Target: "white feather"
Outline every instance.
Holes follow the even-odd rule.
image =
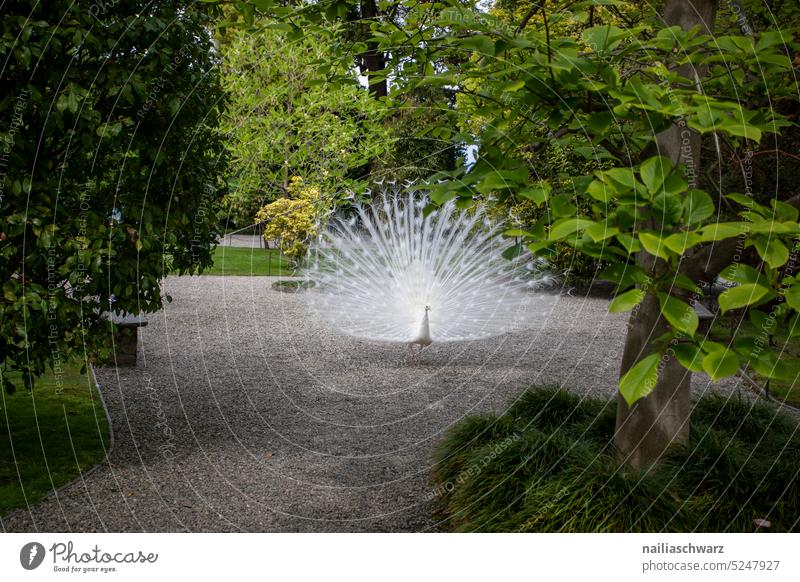
[[[537,282],[526,269],[516,267],[501,255],[510,242],[500,236],[501,225],[491,225],[482,212],[460,210],[451,201],[425,217],[423,213],[425,202],[408,195],[378,198],[371,205],[357,207],[357,220],[335,220],[311,252],[311,265],[306,275],[314,284],[314,290],[307,295],[310,307],[316,315],[343,333],[368,339],[421,344],[479,339],[501,334],[524,325],[531,307],[544,308],[552,306],[553,298],[536,295],[527,290]]]

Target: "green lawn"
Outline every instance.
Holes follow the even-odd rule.
[[[276,249],[250,248],[220,246],[215,249],[213,267],[203,272],[203,275],[236,276],[282,276],[291,275],[295,272],[290,268],[288,260]]]
[[[52,490],[74,479],[97,463],[104,461],[109,440],[109,428],[102,404],[90,376],[80,374],[77,367],[67,367],[59,379],[51,373],[39,379],[31,393],[21,387],[11,396],[0,390],[0,516],[14,509],[39,502]]]

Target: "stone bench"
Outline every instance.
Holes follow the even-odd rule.
[[[707,335],[710,330],[711,324],[714,320],[715,316],[708,308],[699,301],[694,301],[693,308],[698,316],[699,321],[698,332],[703,335]]]
[[[106,319],[117,326],[113,339],[114,359],[118,367],[131,367],[135,366],[137,362],[138,328],[148,325],[142,314],[133,314],[125,312],[104,313]]]

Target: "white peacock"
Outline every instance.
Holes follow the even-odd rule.
[[[502,257],[510,242],[501,236],[502,225],[492,224],[481,210],[460,210],[452,201],[426,215],[423,211],[428,201],[408,195],[384,195],[368,205],[358,205],[354,216],[334,220],[312,249],[306,277],[313,283],[313,290],[307,296],[311,310],[332,327],[348,335],[374,340],[406,343],[421,350],[434,342],[451,342],[488,338],[526,326],[531,316],[544,316],[555,301],[554,296],[530,292],[553,281],[549,275],[534,272]]]

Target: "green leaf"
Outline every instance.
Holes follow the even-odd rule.
[[[612,199],[615,190],[612,186],[600,181],[593,181],[587,186],[586,191],[592,198],[602,202],[607,202]]]
[[[733,118],[725,117],[722,122],[717,125],[718,129],[725,131],[731,135],[741,137],[758,142],[761,142],[762,133],[759,128],[739,118],[735,119]]]
[[[609,305],[608,310],[611,313],[617,313],[629,311],[632,309],[642,301],[645,295],[645,291],[638,289],[632,289],[615,297]]]
[[[478,185],[477,188],[481,193],[489,193],[496,190],[502,190],[514,187],[520,183],[528,180],[527,172],[523,169],[517,169],[515,170],[495,170],[488,173]]]
[[[773,198],[770,203],[774,211],[774,218],[779,221],[784,222],[797,222],[800,212],[797,208],[791,205]]]
[[[755,269],[743,263],[735,263],[722,270],[719,276],[725,280],[744,284],[747,283],[758,283],[768,287],[768,284],[763,276]]]
[[[790,307],[796,311],[800,312],[800,285],[794,285],[786,290],[785,294],[784,294],[786,302]]]
[[[699,190],[690,190],[687,194],[684,203],[684,220],[687,225],[693,225],[698,224],[713,215],[715,211],[715,207],[710,195],[703,191]]]
[[[702,372],[704,371],[702,363],[704,358],[701,349],[697,346],[693,344],[683,343],[679,343],[672,346],[673,353],[680,364],[692,372]]]
[[[724,313],[731,310],[747,306],[757,302],[770,290],[755,283],[748,283],[736,286],[720,294],[718,300],[721,312]]]
[[[600,279],[615,283],[619,289],[624,289],[636,284],[644,285],[648,283],[649,279],[647,274],[639,265],[617,262],[604,269],[599,275]]]
[[[523,189],[517,193],[517,196],[531,200],[538,205],[539,205],[547,201],[550,192],[553,188],[547,182],[541,182],[535,186]]]
[[[672,163],[670,159],[662,156],[656,156],[649,159],[642,163],[640,169],[640,173],[642,180],[650,193],[653,194],[657,193],[666,178],[672,171]]]
[[[79,105],[78,98],[74,91],[70,91],[67,96],[67,106],[70,112],[74,113],[78,111]]]
[[[502,86],[501,89],[504,92],[515,92],[525,87],[525,80],[515,80],[507,83]]]
[[[714,351],[705,356],[702,363],[703,370],[710,376],[713,381],[735,374],[739,368],[739,361],[738,356],[732,351],[727,349]]]
[[[664,244],[671,250],[680,255],[682,255],[690,248],[701,242],[701,237],[695,233],[691,232],[681,232],[670,235],[663,240]]]
[[[703,242],[716,241],[739,236],[748,232],[749,228],[748,223],[740,222],[722,222],[709,225],[703,228],[700,232]]]
[[[690,305],[675,297],[664,293],[658,293],[662,314],[674,329],[692,336],[697,330],[699,323],[699,318],[697,313]]]
[[[766,235],[769,237],[773,237],[777,235],[788,234],[796,235],[800,234],[800,225],[794,222],[780,222],[770,219],[750,222],[749,231],[751,235],[760,234]]]
[[[502,257],[507,260],[512,261],[518,258],[524,254],[525,245],[521,244],[516,244],[509,247],[502,252]]]
[[[544,240],[546,241],[541,241],[530,243],[527,247],[530,252],[534,254],[538,254],[542,251],[550,248],[553,242]]]
[[[667,176],[661,188],[662,193],[668,196],[677,198],[684,193],[687,192],[688,184],[686,180],[679,175],[673,173]]]
[[[706,353],[712,353],[718,351],[724,351],[729,348],[724,344],[710,340],[703,340],[701,343],[701,349]]]
[[[593,51],[599,54],[604,54],[605,52],[610,51],[617,47],[627,34],[623,29],[613,25],[602,25],[589,28],[582,32],[582,38]]]
[[[800,313],[796,313],[790,318],[789,325],[789,338],[795,338],[800,336]]]
[[[654,198],[652,206],[655,219],[661,224],[671,226],[677,224],[682,212],[682,206],[680,200],[675,196],[663,194],[659,194]]]
[[[619,230],[617,227],[609,226],[604,222],[596,223],[586,228],[586,234],[590,236],[595,243],[606,239],[618,234]]]
[[[602,135],[611,127],[614,122],[614,117],[612,113],[604,111],[593,113],[586,122],[586,125],[591,132],[595,134]]]
[[[767,216],[768,210],[766,207],[754,201],[752,197],[745,194],[737,193],[731,193],[726,195],[726,198],[748,209],[754,210],[763,216]]]
[[[490,57],[495,55],[495,43],[493,39],[488,36],[482,35],[476,35],[459,39],[461,45],[475,50],[478,52]]]
[[[569,217],[574,218],[576,217],[577,207],[572,202],[572,197],[565,194],[559,194],[561,195],[554,196],[549,200],[551,210],[554,215],[560,217]]]
[[[789,40],[779,31],[765,31],[759,33],[757,42],[753,50],[757,53],[761,52],[769,48],[784,45]]]
[[[701,294],[702,290],[694,281],[687,276],[682,274],[676,274],[673,279],[673,284],[678,287],[696,294]]]
[[[631,168],[614,168],[603,171],[601,174],[605,182],[612,181],[628,190],[633,190],[636,186],[636,180],[633,172]]]
[[[660,236],[650,233],[644,232],[640,232],[638,236],[639,240],[646,251],[652,255],[659,257],[666,260],[669,258],[669,254],[666,252],[667,248]]]
[[[772,268],[776,268],[782,266],[788,261],[789,253],[788,249],[780,240],[773,238],[756,237],[754,240],[754,246],[763,260]]]
[[[550,240],[557,240],[565,238],[574,233],[595,224],[593,221],[579,218],[566,218],[558,221],[552,225],[549,237]]]
[[[638,239],[635,238],[628,234],[620,233],[616,237],[620,244],[624,247],[626,251],[630,254],[637,252],[641,250],[641,245]]]
[[[657,352],[644,358],[637,363],[621,377],[619,384],[619,389],[621,394],[630,407],[638,400],[650,394],[656,386],[658,375],[658,366],[663,354]]]

